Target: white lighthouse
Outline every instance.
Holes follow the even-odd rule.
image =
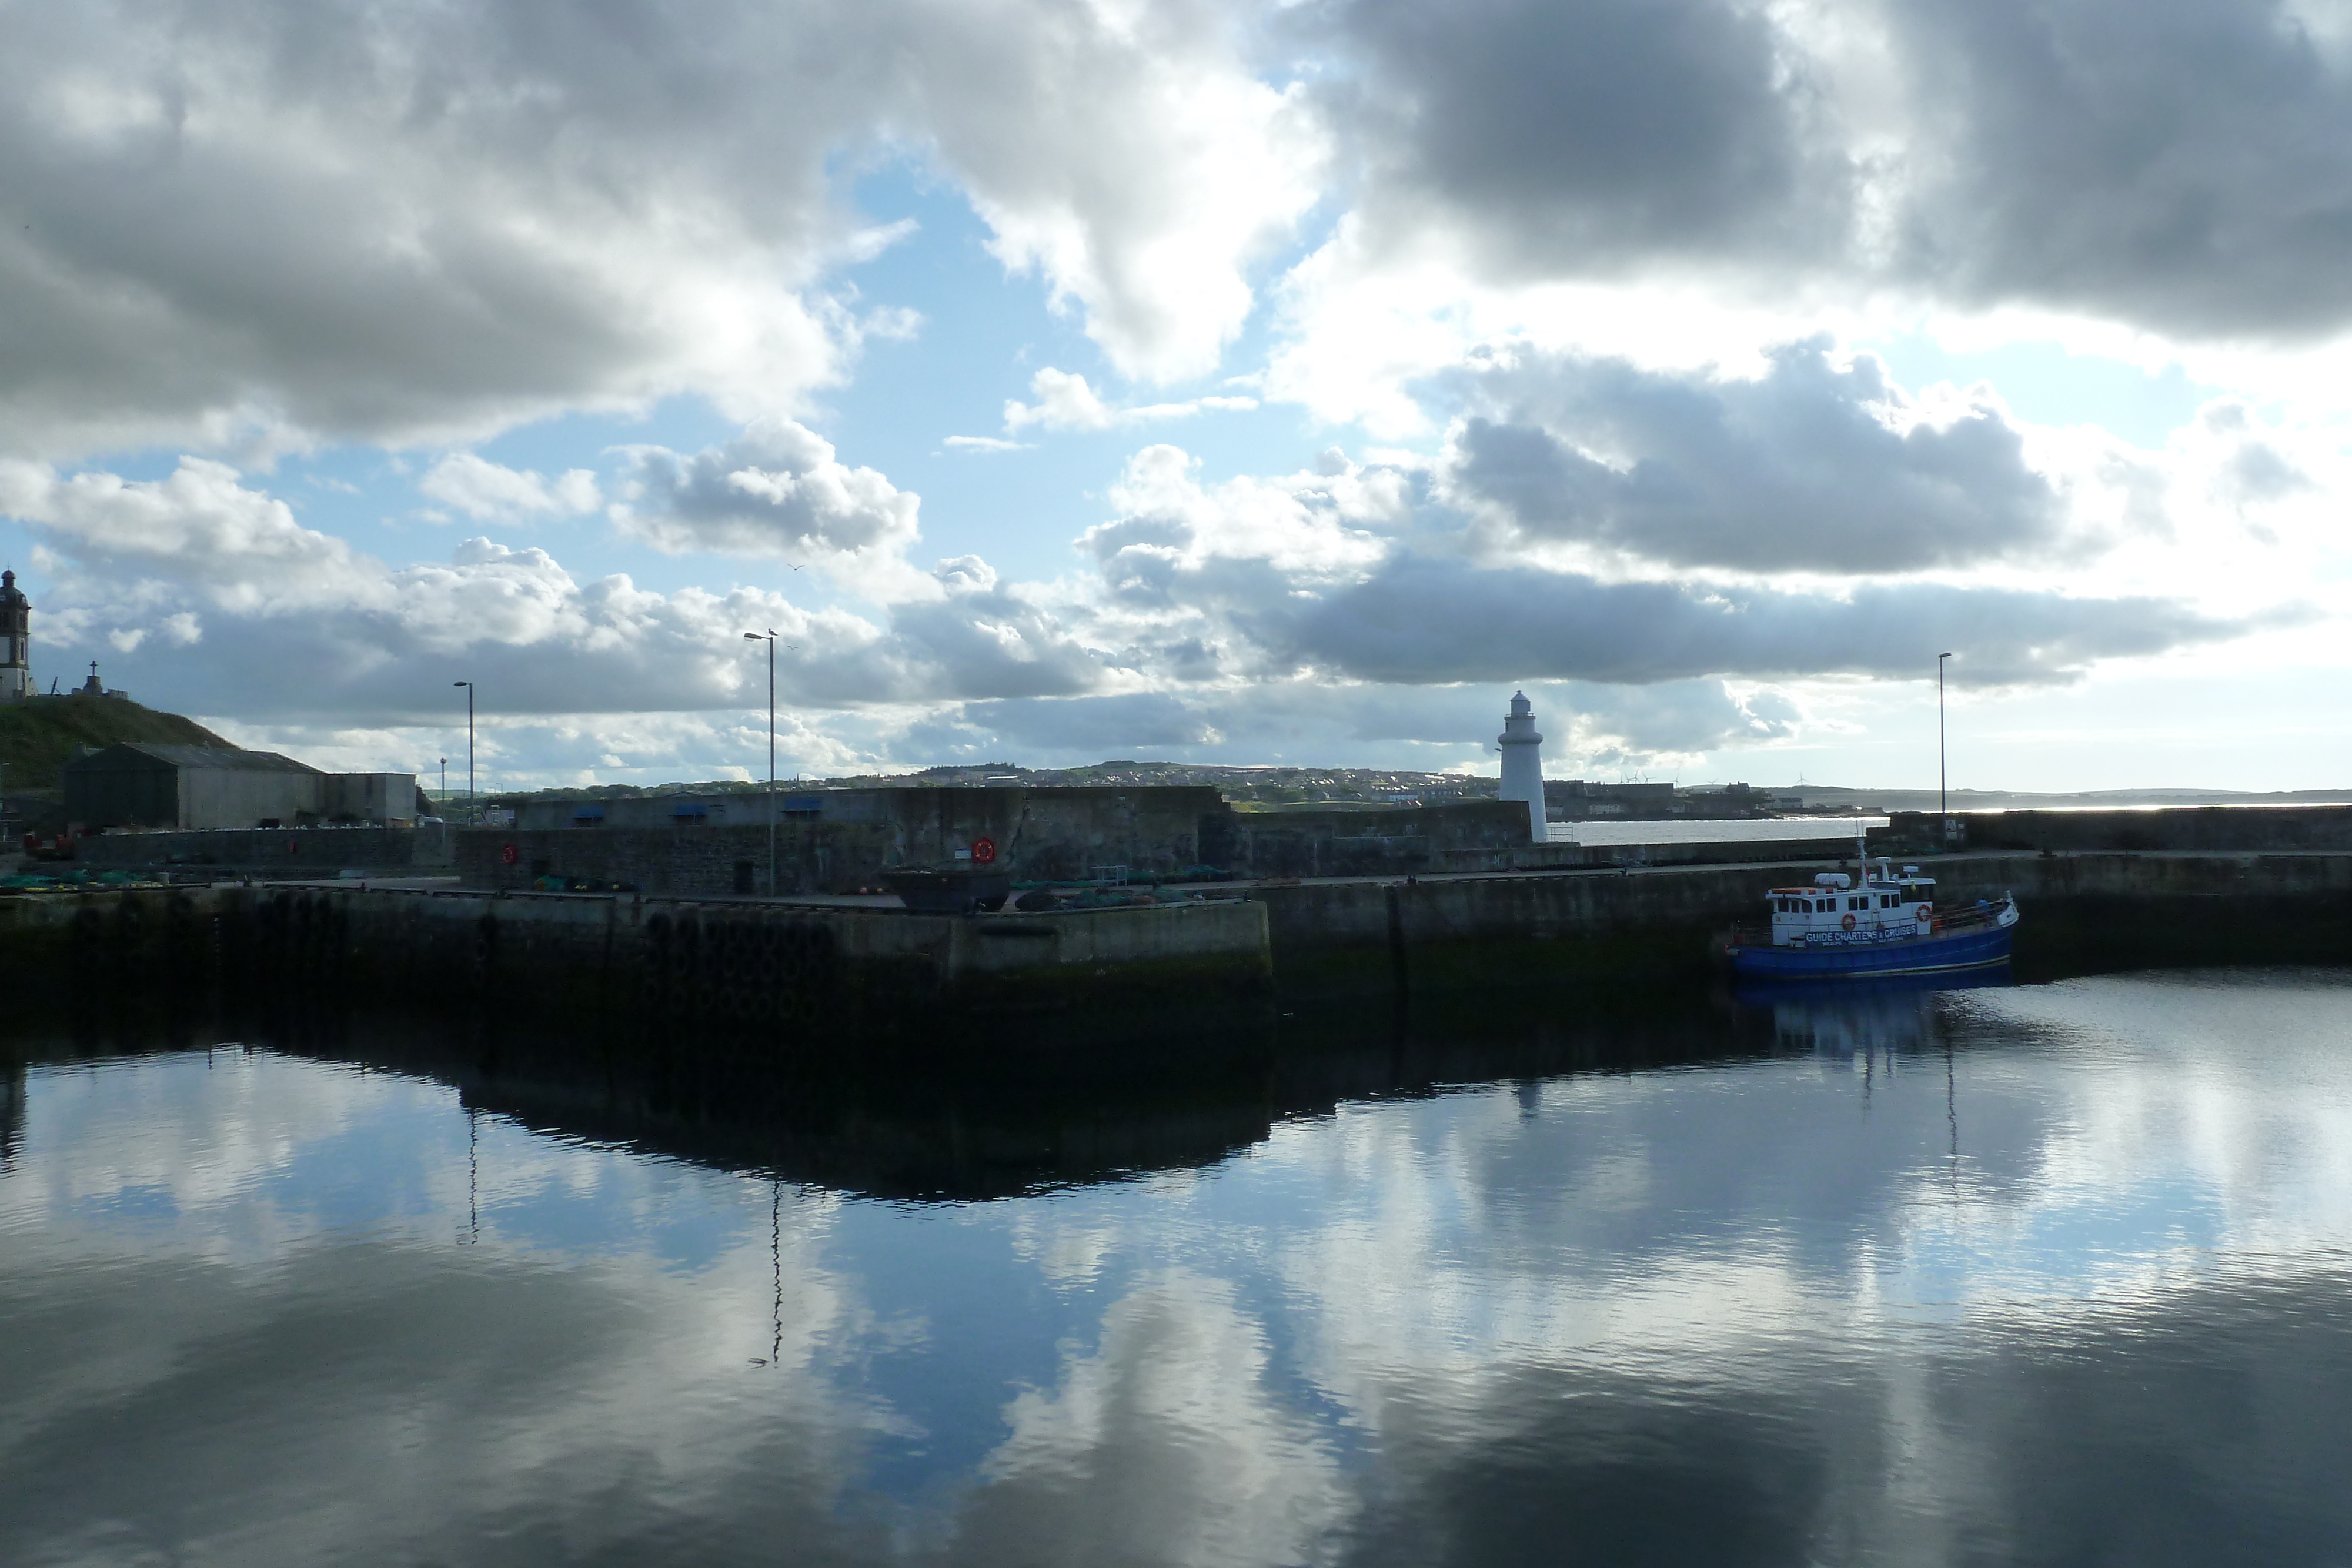
[[[1536,731],[1530,703],[1522,691],[1512,697],[1503,733],[1496,738],[1501,755],[1499,800],[1525,801],[1529,809],[1531,835],[1535,842],[1549,841],[1540,757],[1541,735]]]

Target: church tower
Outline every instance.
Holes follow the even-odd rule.
[[[0,700],[15,700],[31,696],[33,690],[29,664],[29,600],[16,585],[16,574],[11,570],[0,571]]]
[[[1537,732],[1529,701],[1521,691],[1512,697],[1502,734],[1496,738],[1502,759],[1498,799],[1528,803],[1533,841],[1539,843],[1549,841],[1540,758],[1541,735]]]

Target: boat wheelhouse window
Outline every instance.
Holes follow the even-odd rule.
[[[1864,910],[1869,907],[1866,896],[1851,896],[1847,901],[1849,909],[1856,911]]]

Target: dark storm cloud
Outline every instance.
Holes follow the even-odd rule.
[[[2151,599],[2077,599],[2048,592],[1922,584],[1860,587],[1849,597],[1652,582],[1608,583],[1578,574],[1475,568],[1454,560],[1400,556],[1361,583],[1309,599],[1270,601],[1236,617],[1270,655],[1374,682],[1504,681],[1523,676],[1637,684],[1710,674],[1793,676],[1843,674],[1909,679],[1933,668],[1938,652],[1956,652],[1953,678],[1979,685],[2070,681],[2098,659],[2146,655],[2242,634],[2251,623],[2210,619],[2177,601]]]
[[[1811,94],[1760,11],[1711,0],[1482,0],[1441,7],[1399,0],[1364,0],[1338,13],[1339,50],[1362,68],[1328,97],[1336,120],[1358,137],[1357,153],[1374,174],[1371,221],[1395,237],[1434,213],[1452,218],[1498,267],[1523,273],[1604,271],[1664,252],[1701,257],[1834,251],[1844,228],[1849,180],[1846,160],[1814,130]]]
[[[1907,570],[1983,560],[2053,544],[2063,518],[2053,486],[2026,465],[2020,433],[1996,410],[1979,407],[1947,423],[1893,427],[1884,412],[1904,413],[1902,395],[1868,357],[1839,371],[1812,343],[1780,350],[1761,380],[1726,381],[1649,372],[1615,361],[1546,358],[1480,380],[1474,393],[1494,414],[1470,419],[1458,433],[1449,479],[1463,501],[1488,504],[1528,538],[1590,541],[1673,564],[1861,573]]]
[[[2343,45],[2319,39],[2294,7],[2268,0],[1896,0],[1885,10],[1916,94],[1917,141],[1898,247],[1900,270],[1964,301],[2028,300],[2084,309],[2188,334],[2302,335],[2340,329],[2352,308],[2352,79]]]
[[[2187,336],[2312,337],[2352,321],[2352,32],[2283,0],[1895,0],[1782,26],[1767,7],[1719,0],[1481,0],[1447,7],[1369,0],[1337,10],[1317,45],[1354,64],[1323,96],[1365,180],[1360,208],[1376,249],[1398,249],[1432,232],[1462,240],[1480,269],[1503,281],[1622,276],[1633,266],[1704,266],[1777,290],[1793,284],[1895,285],[1970,307],[2018,302],[2081,311]]]

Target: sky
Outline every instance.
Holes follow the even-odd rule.
[[[0,551],[33,598],[37,684],[104,683],[318,765],[419,772],[464,757],[467,679],[484,789],[764,776],[770,631],[784,777],[1000,761],[1040,768],[1120,758],[1496,771],[1493,739],[1514,688],[1535,700],[1549,776],[1922,788],[1937,782],[1938,654],[1956,789],[2323,788],[2352,781],[2344,750],[2352,386],[2352,0],[598,0],[0,2]]]

